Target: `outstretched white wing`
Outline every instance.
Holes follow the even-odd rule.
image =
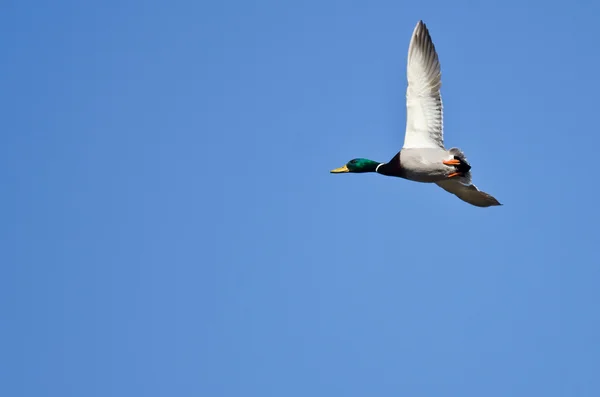
[[[454,194],[460,199],[475,206],[481,207],[485,207],[503,205],[498,200],[489,194],[482,191],[478,190],[476,186],[472,184],[466,185],[455,179],[450,179],[442,181],[436,182],[436,184],[448,192]]]
[[[407,66],[407,74],[408,84],[406,96],[407,104],[407,118],[404,148],[443,148],[443,109],[440,91],[441,85],[441,72],[440,65],[436,51],[426,26],[423,22],[419,21],[414,30],[409,46]]]

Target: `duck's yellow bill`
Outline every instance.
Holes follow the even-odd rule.
[[[331,170],[330,173],[345,173],[349,172],[347,165],[344,165],[344,166]]]

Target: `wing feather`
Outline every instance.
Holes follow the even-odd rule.
[[[407,66],[407,75],[408,85],[406,94],[407,106],[407,121],[403,148],[444,148],[443,137],[443,106],[440,92],[441,84],[441,67],[435,48],[426,25],[420,20],[414,30],[409,46]]]
[[[436,184],[446,191],[455,195],[460,199],[475,206],[482,207],[497,206],[502,205],[496,198],[485,192],[478,190],[476,186],[472,184],[464,184],[457,180],[449,179],[448,180],[436,182]]]

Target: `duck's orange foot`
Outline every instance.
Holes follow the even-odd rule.
[[[461,161],[456,159],[452,159],[450,160],[445,160],[444,159],[443,164],[448,165],[460,165],[461,163]]]
[[[454,172],[456,173],[449,174],[448,177],[449,178],[450,178],[458,176],[462,176],[462,173],[458,172]]]

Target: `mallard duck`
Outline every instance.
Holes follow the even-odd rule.
[[[445,149],[443,141],[443,109],[440,91],[441,85],[441,72],[439,59],[427,27],[423,22],[419,21],[414,29],[408,50],[407,71],[408,88],[406,93],[407,111],[407,119],[404,143],[402,149],[386,164],[363,158],[356,158],[339,168],[330,171],[333,173],[359,173],[374,172],[382,175],[398,177],[418,182],[434,183],[466,202],[479,207],[485,207],[502,205],[492,196],[478,189],[471,182],[471,167],[464,153],[458,148]]]

